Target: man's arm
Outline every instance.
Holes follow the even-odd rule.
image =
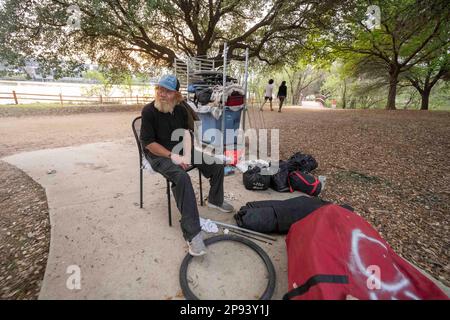
[[[153,155],[161,157],[170,158],[171,156],[171,151],[170,151],[160,144],[156,142],[152,142],[146,146],[146,149],[150,151]]]
[[[160,157],[163,157],[171,159],[174,163],[181,166],[183,170],[185,170],[190,166],[190,162],[188,162],[188,158],[182,157],[180,155],[173,153],[167,149],[163,146],[156,142],[153,142],[146,146],[146,149],[150,151],[153,154]]]

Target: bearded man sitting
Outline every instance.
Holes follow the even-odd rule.
[[[193,163],[206,178],[210,179],[210,189],[208,199],[208,206],[223,212],[231,212],[235,209],[224,200],[224,165],[209,156],[198,151],[193,146],[192,138],[188,126],[188,112],[182,103],[183,98],[179,90],[180,85],[178,79],[173,75],[166,75],[159,80],[156,90],[156,97],[154,101],[144,106],[142,110],[142,122],[140,134],[140,139],[145,151],[146,156],[154,170],[172,182],[172,189],[181,217],[180,223],[184,238],[188,244],[190,254],[194,256],[204,255],[206,251],[201,231],[198,209],[192,184],[189,176],[185,170],[191,166],[194,159],[200,163]],[[183,148],[178,148],[181,144]]]

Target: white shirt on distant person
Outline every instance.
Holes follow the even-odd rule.
[[[265,97],[272,97],[273,93],[274,84],[273,83],[271,84],[267,84],[265,91]]]

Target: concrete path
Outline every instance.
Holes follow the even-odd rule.
[[[172,197],[173,227],[168,226],[167,211],[166,184],[160,175],[144,174],[144,209],[138,207],[139,195],[138,155],[134,139],[125,139],[117,141],[21,153],[2,159],[23,170],[46,189],[49,207],[51,227],[51,243],[47,267],[39,299],[182,299],[178,277],[180,265],[187,252],[178,221],[180,216]],[[227,281],[222,275],[230,276],[236,285],[228,287],[223,297],[237,299],[241,298],[252,299],[265,287],[264,268],[258,258],[243,260],[243,256],[251,256],[238,249],[222,255],[218,251],[203,258],[204,266],[215,266],[198,273],[208,276],[209,288],[221,287]],[[286,198],[294,195],[277,193],[273,191],[253,192],[245,190],[242,184],[242,174],[225,177],[225,195],[237,209],[249,201]],[[284,237],[280,237],[272,246],[257,242],[270,256],[277,272],[277,286],[273,299],[280,299],[287,289],[287,261]],[[215,220],[235,224],[232,214],[219,214],[201,206],[200,215]],[[66,285],[73,272],[72,266],[79,267],[81,274],[81,290]],[[198,191],[198,171],[192,171],[191,175],[194,187]],[[209,191],[209,184],[203,178],[204,196]],[[259,267],[261,274],[254,274]],[[51,175],[48,170],[56,170]],[[259,276],[262,281],[255,281]]]

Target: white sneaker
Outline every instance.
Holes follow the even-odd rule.
[[[206,254],[207,253],[206,249],[201,232],[199,232],[191,241],[187,241],[187,242],[189,249],[189,254],[193,256],[201,256]]]

